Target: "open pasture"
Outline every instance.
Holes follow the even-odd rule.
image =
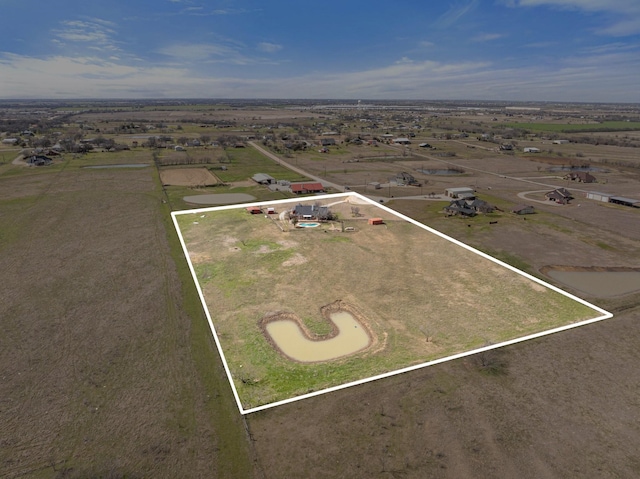
[[[525,274],[356,194],[327,195],[321,199],[292,200],[267,203],[276,210],[277,215],[250,215],[244,207],[229,207],[173,213],[189,262],[229,375],[241,411],[247,413],[285,402],[458,357],[483,348],[492,348],[608,317],[608,313]],[[263,318],[278,314],[295,315],[308,335],[319,341],[332,336],[332,324],[320,315],[322,307],[341,301],[357,312],[372,337],[372,343],[361,351],[332,360],[307,363],[286,358],[264,331]],[[339,219],[315,228],[295,228],[284,218],[298,202],[308,205],[318,203],[329,208]],[[383,218],[384,225],[369,225],[367,218]]]

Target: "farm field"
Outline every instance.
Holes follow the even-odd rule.
[[[222,349],[243,409],[247,411],[307,394],[357,381],[555,329],[606,317],[606,313],[553,290],[404,219],[378,205],[366,202],[362,196],[352,195],[331,196],[319,202],[328,206],[341,220],[311,229],[294,228],[283,221],[249,213],[243,208],[183,212],[174,216]],[[356,310],[373,339],[371,346],[349,357],[313,364],[301,363],[282,356],[260,325],[265,315],[296,314],[307,329],[321,338],[328,333],[328,322],[320,317],[319,309],[337,301],[344,302]],[[295,200],[287,203],[266,203],[281,214],[298,203],[311,205],[319,200]],[[369,226],[367,218],[383,217],[385,225]],[[353,218],[350,212],[355,203],[359,217]]]
[[[66,151],[49,166],[40,168],[12,162],[26,147],[0,146],[0,365],[0,478],[174,477],[287,478],[411,478],[512,477],[554,479],[560,477],[632,478],[640,475],[638,410],[640,292],[607,298],[585,296],[545,275],[547,267],[640,268],[640,223],[637,209],[586,200],[585,193],[594,190],[638,199],[640,173],[636,131],[570,133],[533,131],[525,136],[499,139],[509,122],[544,124],[594,123],[591,117],[637,119],[637,109],[546,106],[536,112],[459,112],[456,105],[440,105],[437,113],[421,110],[302,110],[198,104],[105,113],[83,101],[77,109],[91,112],[61,117],[38,124],[37,115],[25,116],[24,125],[8,123],[6,137],[34,128],[37,136],[20,138],[27,146],[47,138],[53,143],[102,136],[130,146],[132,150],[108,151],[98,146],[88,153]],[[572,293],[614,314],[611,319],[241,416],[169,214],[194,207],[182,199],[190,195],[246,193],[264,202],[286,198],[248,180],[256,172],[306,179],[246,147],[150,148],[141,145],[149,136],[238,136],[248,132],[258,136],[258,141],[291,165],[366,195],[388,207]],[[337,295],[317,298],[336,284],[354,298],[363,282],[328,281],[346,266],[313,250],[306,259],[323,260],[299,283],[320,285],[307,292],[290,286],[285,300],[272,308],[309,303],[301,316],[313,334],[330,332],[317,306],[337,301]],[[290,271],[305,266],[304,257],[275,231],[273,241],[239,239],[238,247],[251,267]],[[448,201],[426,197],[450,187],[474,187],[478,196],[503,210],[472,218],[448,217],[441,211]],[[161,186],[159,171],[175,167],[206,168],[221,176],[228,167],[225,186]],[[412,299],[420,302],[429,290],[422,275],[413,277],[390,267],[370,304],[387,302],[388,310],[410,311],[410,304],[391,304],[385,282],[398,281],[423,286]],[[596,184],[574,184],[549,167],[586,164],[599,169]],[[318,141],[325,130],[340,131],[329,151],[286,149],[284,137]],[[416,135],[409,146],[354,144],[346,139],[371,138],[388,132],[396,136]],[[546,190],[566,186],[577,198],[562,208],[543,200]],[[519,194],[530,191],[537,212],[524,218],[510,213],[513,206],[527,202]],[[403,171],[416,175],[422,187],[388,185],[389,179]],[[410,333],[428,348],[426,331],[435,347],[438,332],[422,325]],[[354,242],[318,240],[334,253],[362,246]],[[417,170],[452,166],[464,173],[426,176]],[[311,229],[286,233],[294,237],[340,236]],[[502,141],[513,141],[516,149],[508,154],[497,149]],[[543,150],[538,155],[524,155],[521,148],[530,144]],[[346,227],[364,222],[344,211]],[[122,133],[131,122],[150,131]],[[280,276],[273,274],[267,288],[280,289]],[[451,297],[459,301],[475,300],[463,290]],[[496,142],[479,141],[483,132],[496,133]],[[379,320],[366,301],[359,311]],[[223,292],[233,300],[235,285],[230,281]],[[247,305],[264,291],[250,288]],[[550,143],[555,137],[579,141],[560,145]],[[365,264],[364,272],[380,275],[374,264]],[[228,277],[241,283],[247,279],[235,271]],[[259,368],[242,377],[251,384]],[[223,241],[213,251],[229,253]],[[432,143],[435,149],[418,148],[420,142]],[[146,168],[125,168],[129,164],[148,164]],[[122,168],[86,169],[117,164]],[[272,135],[265,146],[260,135]]]
[[[70,157],[51,169],[30,169],[14,165],[11,175],[0,177],[0,299],[2,380],[0,384],[0,478],[181,477],[187,470],[190,477],[247,477],[252,465],[243,429],[224,376],[186,268],[174,254],[178,239],[167,228],[168,214],[155,169],[83,169]],[[108,164],[126,159],[110,153],[101,163]]]

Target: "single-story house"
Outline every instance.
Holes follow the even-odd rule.
[[[571,172],[564,176],[564,179],[585,183],[591,183],[596,182],[596,178],[588,172],[584,171],[574,171],[576,172]]]
[[[553,201],[559,204],[568,204],[570,200],[574,198],[568,190],[564,188],[558,188],[554,190],[545,194],[545,196],[548,200]]]
[[[292,192],[298,194],[303,194],[324,192],[325,190],[320,182],[314,182],[312,183],[292,183],[290,186]]]
[[[447,197],[454,198],[470,198],[475,197],[475,193],[472,188],[464,187],[457,187],[455,188],[449,188],[445,189],[445,193]]]
[[[500,150],[505,151],[511,151],[513,150],[513,146],[514,145],[506,143],[508,144],[501,144],[499,148]]]
[[[325,206],[311,205],[306,205],[298,204],[294,209],[291,214],[298,219],[311,220],[327,220],[331,218],[331,213],[329,207]]]
[[[531,147],[526,147],[522,150],[526,153],[539,153],[541,150],[539,148]]]
[[[6,138],[2,140],[2,143],[5,144],[13,145],[17,144],[19,140],[16,138]]]
[[[408,138],[402,137],[393,139],[393,144],[399,144],[406,145],[411,144],[411,142]]]
[[[493,212],[496,208],[492,205],[485,201],[474,197],[475,198],[467,199],[461,198],[452,200],[448,206],[443,209],[450,214],[460,214],[466,216],[474,216],[479,213],[484,213],[484,214]]]
[[[533,214],[535,213],[535,209],[533,206],[529,205],[518,205],[512,209],[512,212],[519,215]]]
[[[333,146],[336,145],[336,142],[334,138],[323,138],[319,141],[321,141],[321,146],[325,147],[329,146]]]
[[[455,215],[470,216],[470,217],[478,215],[476,211],[468,206],[464,200],[455,200],[457,201],[452,201],[449,205],[444,207],[444,211],[450,216]]]

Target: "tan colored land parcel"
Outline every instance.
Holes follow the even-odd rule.
[[[246,413],[470,354],[483,348],[493,348],[611,317],[610,313],[487,256],[356,193],[352,193],[177,212],[172,214],[241,412]],[[304,350],[304,344],[313,345],[314,355],[309,359],[289,352],[288,337]],[[350,332],[344,328],[360,328],[363,332],[351,335],[357,343],[351,346],[335,339]],[[306,217],[314,214],[315,227],[300,227],[297,212]],[[287,334],[270,332],[269,324],[278,321]],[[340,344],[339,352],[319,351],[324,345]],[[266,214],[249,214],[247,206],[259,207]],[[383,224],[371,225],[369,218],[383,219]],[[350,318],[340,323],[344,311]]]

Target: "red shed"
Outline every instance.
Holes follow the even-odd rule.
[[[371,225],[380,225],[384,224],[384,222],[382,218],[369,218],[368,220],[368,224]]]

